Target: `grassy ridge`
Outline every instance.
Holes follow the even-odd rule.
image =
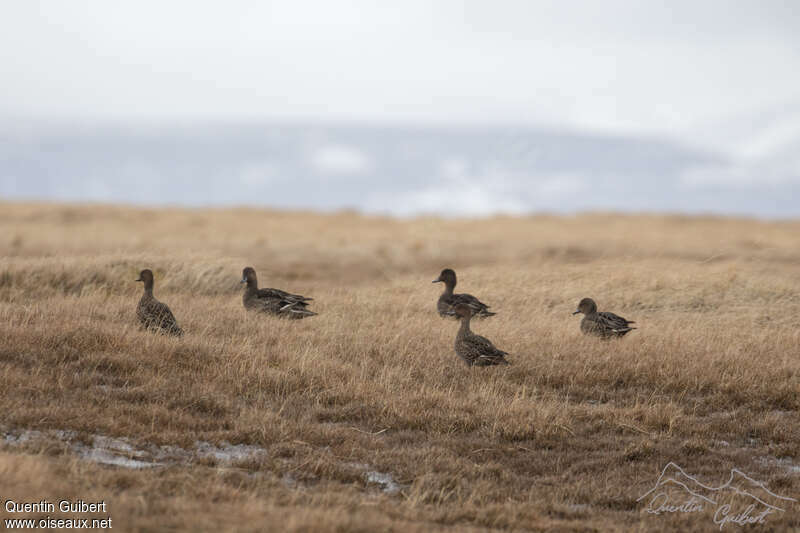
[[[708,516],[648,516],[637,501],[669,460],[715,484],[735,465],[788,496],[800,495],[798,475],[779,465],[799,461],[800,223],[707,218],[600,215],[460,220],[425,218],[404,221],[342,213],[326,215],[248,210],[152,210],[98,206],[6,205],[0,209],[0,423],[7,429],[70,430],[89,442],[95,434],[127,438],[138,443],[190,448],[198,441],[256,445],[266,454],[231,466],[208,460],[145,471],[114,470],[76,460],[59,442],[33,442],[0,451],[3,497],[57,498],[58,491],[90,492],[108,500],[118,527],[308,530],[479,528],[717,529]],[[480,296],[499,314],[472,327],[512,354],[507,368],[467,369],[452,352],[457,323],[439,319],[434,306],[441,287],[430,283],[446,265],[457,269],[460,289]],[[318,316],[294,323],[248,314],[242,309],[239,275],[247,264],[256,267],[261,284],[313,296]],[[139,331],[133,314],[142,286],[132,281],[145,266],[156,272],[156,296],[169,304],[187,335],[175,339]],[[639,328],[620,341],[600,342],[582,337],[571,311],[582,296],[594,296],[600,307],[636,320]],[[391,474],[403,489],[397,494],[381,493],[359,465]],[[792,511],[770,519],[771,528],[797,527],[800,523]]]

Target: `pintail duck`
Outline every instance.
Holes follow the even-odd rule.
[[[251,267],[246,267],[243,271],[241,283],[247,284],[243,297],[243,304],[246,309],[275,315],[292,319],[299,319],[318,314],[306,308],[313,299],[276,289],[268,288],[259,289],[255,270]]]
[[[443,270],[438,278],[431,283],[443,282],[445,285],[445,290],[438,299],[437,306],[437,310],[442,317],[456,317],[454,310],[455,305],[464,304],[473,309],[473,315],[482,318],[492,316],[497,314],[488,310],[489,306],[485,304],[470,294],[454,294],[454,289],[457,283],[456,274],[453,270],[448,268]]]
[[[454,313],[460,319],[461,324],[455,340],[455,353],[466,362],[468,366],[487,366],[505,364],[510,364],[505,358],[508,353],[496,348],[491,341],[482,336],[474,334],[470,329],[470,319],[475,313],[473,308],[466,304],[461,303],[455,306]]]
[[[577,309],[572,315],[582,313],[585,315],[580,324],[581,331],[585,334],[590,334],[606,338],[623,336],[630,331],[637,328],[628,326],[636,322],[627,320],[613,313],[607,312],[598,312],[596,304],[591,298],[583,298],[578,305]]]
[[[137,316],[142,326],[147,330],[165,333],[177,336],[181,336],[183,333],[169,307],[155,298],[153,294],[154,278],[151,270],[146,269],[141,271],[139,277],[135,281],[144,282],[144,292],[137,306]]]

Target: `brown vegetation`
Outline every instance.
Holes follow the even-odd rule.
[[[140,470],[119,469],[78,460],[58,438],[0,445],[0,498],[30,501],[68,497],[106,500],[118,529],[357,531],[426,531],[440,529],[719,530],[708,514],[648,515],[637,498],[651,487],[670,460],[709,484],[721,484],[735,466],[783,495],[800,498],[800,430],[800,223],[693,217],[594,215],[448,220],[428,217],[405,221],[352,214],[282,213],[249,209],[193,210],[4,204],[0,214],[0,431],[68,430],[87,442],[99,435],[124,438],[140,446],[172,446],[190,450],[199,441],[259,446],[266,453],[227,465],[210,458]],[[499,314],[480,322],[480,332],[510,353],[511,366],[469,369],[452,351],[458,323],[440,318],[435,310],[440,287],[429,282],[446,266],[459,273],[459,288],[480,298]],[[244,312],[239,275],[247,264],[257,268],[261,285],[313,297],[318,316],[295,322]],[[156,296],[169,305],[184,331],[183,339],[140,331],[135,313],[142,286],[134,281],[142,268],[151,268],[157,277]],[[587,295],[638,324],[624,339],[605,341],[583,336],[572,310]],[[800,528],[800,518],[793,507],[768,518],[772,529]],[[364,474],[367,469],[390,474],[401,490],[387,493]]]

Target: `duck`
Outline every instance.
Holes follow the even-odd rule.
[[[598,312],[596,303],[590,298],[584,298],[579,302],[577,310],[572,313],[573,315],[583,313],[584,316],[580,324],[581,331],[585,334],[598,336],[603,338],[622,337],[630,331],[636,328],[629,325],[636,323],[610,312]]]
[[[482,366],[505,365],[511,364],[504,357],[510,354],[495,347],[491,341],[482,336],[473,333],[470,328],[470,320],[475,314],[475,310],[467,304],[459,303],[454,308],[455,315],[461,322],[455,341],[455,353],[469,366]]]
[[[169,334],[175,336],[182,336],[183,332],[170,309],[165,303],[161,302],[153,296],[154,278],[152,271],[149,269],[145,269],[140,272],[139,276],[135,281],[144,283],[144,292],[138,304],[136,312],[139,321],[143,328],[155,332],[159,332]]]
[[[454,311],[454,307],[459,304],[466,304],[474,310],[474,316],[481,318],[485,318],[497,314],[488,310],[490,306],[486,305],[477,298],[472,295],[466,293],[456,294],[453,292],[457,282],[456,274],[454,270],[447,268],[442,270],[438,278],[432,281],[432,283],[437,283],[441,282],[445,284],[445,289],[437,301],[437,310],[441,317],[449,318],[457,318]]]
[[[288,293],[279,289],[265,288],[259,289],[256,272],[251,266],[243,269],[241,284],[246,282],[246,288],[243,297],[243,305],[248,310],[276,315],[285,318],[300,319],[318,314],[306,308],[313,299],[300,295]]]

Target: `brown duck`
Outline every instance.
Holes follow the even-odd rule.
[[[276,289],[268,288],[259,289],[255,270],[251,267],[246,267],[243,271],[241,283],[247,284],[243,297],[243,304],[246,309],[271,314],[290,319],[300,319],[318,314],[306,308],[313,299]]]
[[[474,309],[468,305],[462,303],[455,306],[454,313],[460,319],[461,324],[455,340],[455,351],[458,356],[465,361],[468,366],[488,366],[504,364],[510,364],[505,358],[508,353],[496,348],[491,341],[482,336],[474,334],[470,329],[470,320],[474,314]]]
[[[482,318],[492,316],[497,314],[488,310],[489,306],[480,301],[478,298],[466,293],[454,294],[454,289],[457,282],[456,273],[451,269],[447,268],[442,271],[437,279],[433,280],[433,283],[443,282],[446,288],[439,298],[437,304],[437,310],[442,317],[456,317],[454,310],[455,305],[464,304],[473,309],[473,315]]]
[[[183,333],[169,307],[155,298],[153,294],[154,278],[151,270],[147,269],[141,271],[139,277],[135,281],[144,282],[144,292],[137,306],[137,317],[144,328],[151,331],[165,333],[177,336],[181,336]]]
[[[596,304],[591,298],[584,298],[578,303],[578,308],[573,314],[583,313],[584,317],[581,321],[580,325],[581,331],[585,334],[589,334],[606,338],[623,336],[630,331],[637,328],[628,326],[636,322],[627,320],[613,313],[607,312],[598,312]]]

